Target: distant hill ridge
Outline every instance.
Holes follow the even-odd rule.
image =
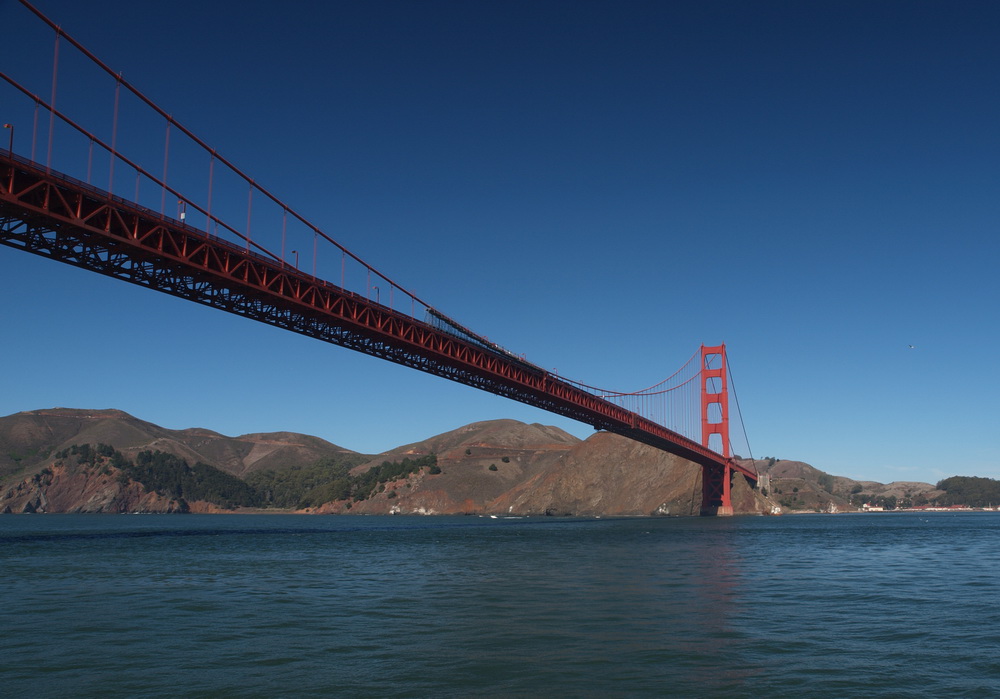
[[[200,427],[172,431],[115,409],[97,410],[54,408],[22,412],[0,418],[0,511],[18,512],[32,502],[49,511],[114,511],[123,507],[137,507],[146,511],[178,511],[179,505],[165,496],[157,496],[109,462],[95,463],[90,470],[58,461],[56,455],[76,445],[108,445],[130,461],[143,452],[160,452],[178,457],[191,468],[201,463],[260,488],[262,501],[319,513],[418,513],[624,515],[696,515],[700,509],[700,467],[685,460],[616,435],[600,432],[583,441],[555,427],[507,420],[477,422],[375,455],[363,455],[313,436],[284,431],[229,437]],[[732,491],[736,513],[784,511],[843,511],[858,508],[863,502],[911,504],[930,501],[943,493],[930,484],[861,482],[830,475],[803,462],[765,458],[755,466],[769,477],[768,487],[755,492],[739,477]],[[372,469],[398,474],[362,497],[345,495],[361,476]],[[193,511],[219,511],[220,501],[194,504]],[[402,461],[422,460],[423,467],[408,471]],[[87,500],[73,500],[73,493],[88,493]],[[45,495],[50,488],[58,488],[58,499]]]
[[[858,481],[848,478],[829,474],[801,461],[776,459],[766,457],[755,462],[759,472],[769,477],[771,485],[769,495],[785,512],[806,511],[834,512],[856,510],[866,503],[881,507],[888,505],[888,509],[926,505],[944,494],[930,483],[903,481],[884,484],[872,481]]]
[[[182,503],[165,491],[155,493],[133,477],[142,470],[115,467],[144,453],[160,452],[178,457],[192,469],[202,463],[254,485],[265,501],[298,502],[303,511],[322,513],[424,513],[604,515],[697,514],[700,506],[700,468],[680,458],[614,435],[599,432],[584,442],[556,427],[505,420],[478,422],[376,455],[363,455],[314,437],[288,432],[260,433],[229,437],[204,429],[169,430],[119,411],[56,408],[23,412],[0,418],[0,511],[127,511],[219,511],[220,502]],[[362,497],[343,497],[346,488],[372,469],[399,474]],[[106,445],[122,455],[81,462],[78,454],[57,458],[75,445]],[[766,507],[748,487],[736,495],[743,512],[761,511]],[[425,465],[408,472],[403,460]],[[333,499],[316,503],[317,494],[329,493]],[[145,462],[159,463],[163,460],[144,458]]]
[[[52,453],[75,444],[109,444],[130,457],[143,450],[157,450],[173,454],[192,462],[202,461],[233,475],[244,477],[256,471],[310,464],[323,457],[356,453],[316,437],[288,432],[260,433],[230,437],[202,428],[171,430],[140,419],[117,409],[91,410],[55,408],[22,412],[0,419],[0,478],[43,463]]]

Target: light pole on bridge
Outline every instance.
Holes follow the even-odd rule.
[[[295,269],[298,270],[299,264],[299,253],[296,249],[291,251],[295,256]]]
[[[10,130],[9,139],[9,153],[12,159],[13,157],[13,152],[14,130],[14,123],[4,123],[3,128]]]

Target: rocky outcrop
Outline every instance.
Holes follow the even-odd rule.
[[[111,467],[67,466],[60,462],[44,469],[39,473],[0,490],[0,513],[156,513],[209,512],[222,510],[209,503],[189,503],[147,491],[143,485],[123,478],[121,472]]]

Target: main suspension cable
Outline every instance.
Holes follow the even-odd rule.
[[[738,399],[738,396],[733,379],[732,369],[727,356],[726,359],[726,367],[728,374],[728,381],[739,418],[747,448],[754,471],[759,474],[749,441]],[[732,441],[730,438],[730,447],[732,450]]]

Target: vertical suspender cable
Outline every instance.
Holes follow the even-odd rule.
[[[211,152],[209,170],[208,197],[206,209],[206,233],[211,234],[212,206],[212,201],[214,174],[215,151],[213,149]]]
[[[728,357],[726,362],[729,379],[729,386],[731,387],[733,396],[740,422],[749,455],[755,471],[759,472],[757,469],[755,460],[752,454],[752,450],[749,444],[749,438],[746,432],[745,426],[739,404],[738,397],[734,384],[730,364],[729,366]]]
[[[287,207],[283,207],[282,226],[281,251],[281,258],[282,266],[284,269],[285,261],[286,237],[287,223]]]
[[[249,185],[248,196],[247,227],[246,225],[246,251],[248,255],[250,251],[251,231],[252,209],[252,196],[254,188],[252,179]]]
[[[46,169],[47,175],[51,170],[51,166],[53,143],[54,126],[56,118],[55,111],[56,101],[59,49],[59,43],[60,33],[57,29],[54,46],[52,85],[50,104],[50,112],[47,154]]]
[[[114,166],[117,155],[116,148],[117,130],[121,82],[120,73],[116,81],[113,120],[109,167],[109,179],[108,194],[113,193],[113,188]]]
[[[38,99],[36,99],[33,120],[32,144],[31,151],[31,159],[33,162],[37,162],[36,155],[37,133],[38,129],[38,114],[40,105]]]
[[[168,120],[166,124],[165,137],[164,156],[161,192],[161,215],[165,215],[165,205],[167,189],[168,163],[169,157],[170,129],[171,125]]]

